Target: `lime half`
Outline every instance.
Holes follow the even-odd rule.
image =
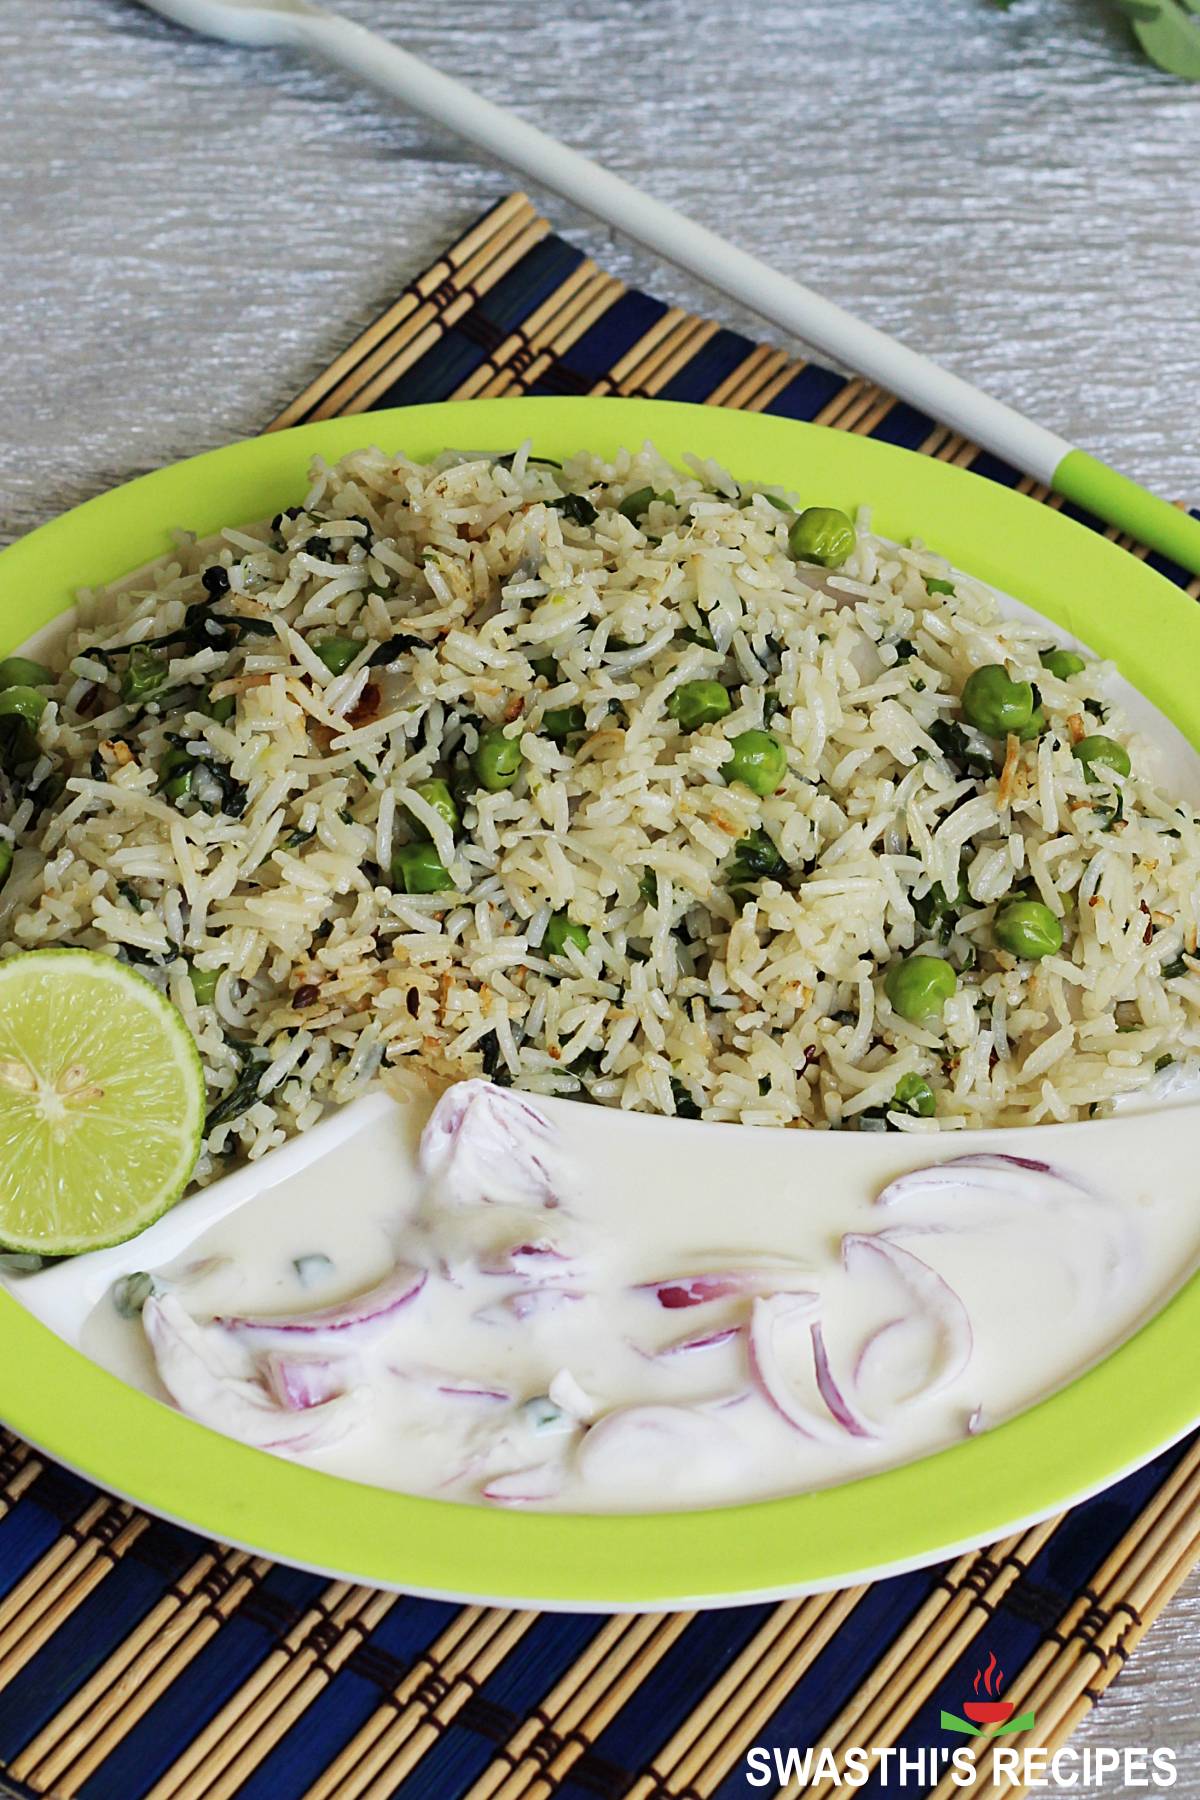
[[[10,1249],[52,1255],[74,1254],[115,1244],[143,1230],[179,1198],[198,1157],[205,1114],[205,1082],[196,1046],[178,1010],[141,976],[113,958],[83,949],[29,951],[0,962],[0,1244]]]

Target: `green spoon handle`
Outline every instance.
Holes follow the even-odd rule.
[[[1156,496],[1100,460],[1079,449],[1072,449],[1055,470],[1051,484],[1054,490],[1194,573],[1200,573],[1200,521],[1184,510]]]

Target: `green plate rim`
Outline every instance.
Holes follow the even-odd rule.
[[[1182,1435],[1200,1416],[1200,1388],[1160,1374],[1195,1369],[1200,1326],[1200,1281],[1192,1280],[1136,1335],[1078,1380],[1009,1423],[925,1459],[827,1491],[733,1508],[627,1517],[497,1511],[399,1495],[316,1472],[231,1442],[114,1379],[56,1338],[7,1293],[0,1300],[0,1417],[34,1444],[104,1487],[199,1531],[308,1567],[411,1592],[565,1608],[655,1607],[715,1603],[814,1589],[919,1564],[1037,1518],[1105,1485]],[[207,535],[224,523],[259,520],[301,497],[310,456],[336,457],[370,442],[424,459],[444,447],[508,449],[529,437],[542,454],[564,456],[585,442],[605,455],[651,438],[670,459],[691,451],[715,458],[742,478],[793,487],[809,501],[850,507],[869,501],[876,530],[895,537],[918,536],[958,566],[1007,591],[1105,655],[1195,743],[1200,743],[1200,609],[1178,588],[1106,539],[1046,506],[947,463],[850,434],[772,417],[651,400],[524,398],[417,406],[311,425],[234,444],[138,478],[57,518],[0,554],[4,650],[17,646],[70,604],[78,587],[108,582],[163,553],[177,524]],[[664,1125],[664,1130],[736,1130],[736,1126]]]

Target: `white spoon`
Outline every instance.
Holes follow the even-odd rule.
[[[387,93],[676,263],[771,321],[871,379],[1138,539],[1200,574],[1200,523],[1047,429],[719,237],[712,232],[360,25],[299,0],[142,0],[152,9],[193,30],[249,46],[284,45],[309,49]]]

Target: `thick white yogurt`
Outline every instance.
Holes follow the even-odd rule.
[[[1075,1125],[942,1138],[749,1131],[538,1101],[548,1129],[531,1150],[506,1115],[527,1112],[522,1098],[486,1089],[452,1162],[430,1176],[418,1167],[417,1139],[429,1107],[374,1102],[361,1129],[177,1248],[189,1207],[219,1209],[219,1187],[185,1204],[136,1243],[88,1260],[91,1307],[77,1337],[85,1353],[123,1378],[166,1399],[140,1318],[121,1318],[106,1285],[120,1272],[152,1266],[158,1234],[174,1233],[176,1254],[158,1271],[170,1298],[220,1351],[221,1368],[265,1397],[280,1356],[311,1365],[318,1391],[351,1395],[326,1443],[292,1418],[277,1449],[354,1480],[458,1500],[576,1510],[651,1510],[716,1504],[803,1491],[911,1459],[1013,1415],[1094,1363],[1160,1305],[1200,1259],[1200,1106]],[[206,1325],[214,1317],[299,1316],[366,1292],[399,1265],[425,1272],[418,1291],[380,1324],[342,1341]],[[21,1298],[50,1320],[70,1282],[80,1278],[69,1264],[19,1284]],[[815,1379],[812,1327],[817,1322],[832,1390],[852,1422],[839,1425]],[[877,1195],[900,1175],[934,1166],[943,1180],[877,1205]],[[1062,1180],[986,1159],[991,1155],[1048,1161]],[[247,1435],[217,1402],[198,1408],[204,1422]],[[971,1331],[964,1364],[960,1316],[935,1281],[940,1275],[958,1297]],[[874,1240],[844,1263],[839,1251],[846,1234]],[[756,1339],[772,1366],[758,1367],[749,1338],[757,1307]]]

